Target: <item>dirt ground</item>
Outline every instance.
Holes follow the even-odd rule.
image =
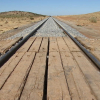
[[[63,21],[69,25],[76,29],[83,34],[88,37],[94,39],[100,39],[100,12],[96,12],[96,13],[85,14],[81,15],[75,15],[61,16],[57,16],[55,17]],[[96,22],[93,22],[94,21]]]
[[[37,17],[39,18],[34,18],[34,20],[32,20],[28,18],[0,18],[0,34],[1,34],[9,30],[15,29],[16,28],[21,27],[27,24],[28,24],[42,20],[44,17]]]
[[[37,22],[44,19],[46,17],[36,17],[38,18],[34,18],[34,20],[32,20],[28,18],[21,18],[23,19],[19,18],[13,18],[15,19],[11,18],[6,19],[8,18],[0,18],[0,40],[5,39],[13,35],[14,35],[28,27],[32,26],[33,25]]]

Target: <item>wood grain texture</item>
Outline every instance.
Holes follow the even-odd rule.
[[[41,46],[42,38],[43,37],[37,37],[33,44],[32,45],[29,50],[29,52],[39,52],[40,46]]]
[[[76,44],[68,37],[63,37],[63,38],[68,46],[71,52],[80,52],[81,51],[77,45],[76,47]]]
[[[50,52],[49,56],[49,60],[48,64],[49,62],[48,71],[48,79],[47,94],[47,99],[50,100],[71,100],[68,89],[64,73],[63,68],[61,62],[60,56],[58,52]]]
[[[48,46],[48,37],[44,37],[42,41],[42,42],[39,52],[47,52]]]
[[[59,50],[58,49],[57,40],[56,39],[58,38],[54,37],[50,37],[50,43],[49,52],[58,52]]]
[[[35,37],[30,38],[22,47],[21,47],[16,51],[18,52],[24,52],[24,53],[28,51],[35,39]]]
[[[20,40],[23,38],[21,37],[17,38],[16,38],[10,42],[6,44],[1,48],[0,49],[0,53],[3,54],[6,52],[14,45]]]
[[[85,77],[93,92],[97,99],[98,100],[100,100],[100,73],[87,59],[83,54],[79,52],[75,53],[73,51],[73,54],[75,58],[75,59],[77,62],[79,66]]]
[[[29,53],[25,53],[25,54],[20,62],[16,67],[14,71],[9,78],[3,87],[0,91],[0,100],[18,100],[19,97],[22,91],[23,87],[25,83],[26,78],[32,64],[32,62],[34,58],[35,53],[27,52]]]
[[[9,78],[11,74],[14,70],[20,61],[24,54],[25,53],[20,53],[13,56],[15,56],[14,60],[13,58],[11,62],[11,63],[8,64],[2,67],[1,70],[3,67],[7,67],[6,68],[0,75],[0,90],[2,87]]]
[[[45,72],[46,66],[46,52],[40,52],[42,53],[37,53],[36,57],[33,64],[29,75],[24,89],[20,100],[42,100],[43,96],[43,91],[44,87],[43,89],[44,85]]]
[[[75,100],[96,100],[95,96],[93,95],[91,90],[87,82],[86,81],[86,80],[83,74],[76,63],[72,55],[70,54],[72,53],[66,52],[61,52],[61,56],[63,64],[63,67],[65,72],[66,80],[67,80],[71,95],[72,99]]]
[[[62,52],[67,51],[69,52],[69,49],[62,37],[58,37],[57,39],[58,45],[60,52],[64,51]]]

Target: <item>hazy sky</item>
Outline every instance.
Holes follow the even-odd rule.
[[[67,15],[82,14],[94,12],[100,11],[100,0],[0,0],[0,12],[9,11],[17,10],[22,11],[27,11],[41,14],[50,15]]]

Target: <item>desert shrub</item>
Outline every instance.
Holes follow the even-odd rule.
[[[82,27],[82,25],[78,25],[80,24],[76,25]]]
[[[34,18],[32,17],[29,18],[32,20],[34,20]]]
[[[7,24],[9,22],[7,21],[4,23]]]
[[[97,18],[95,17],[91,17],[90,20],[90,22],[95,23],[97,23]]]
[[[0,20],[3,21],[3,19]]]

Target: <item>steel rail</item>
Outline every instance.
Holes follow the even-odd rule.
[[[30,33],[28,34],[30,35],[28,35],[24,38],[16,45],[13,47],[6,53],[0,58],[0,66],[1,68],[3,64],[16,52],[28,39],[33,35],[34,35],[37,30],[49,19],[47,17],[47,19],[42,22],[44,23],[42,23],[38,26]]]
[[[100,71],[100,61],[94,56],[83,46],[82,45],[80,42],[70,35],[64,27],[53,18],[53,19],[64,31],[77,45],[90,59],[90,60],[94,61],[93,62],[98,68]]]

